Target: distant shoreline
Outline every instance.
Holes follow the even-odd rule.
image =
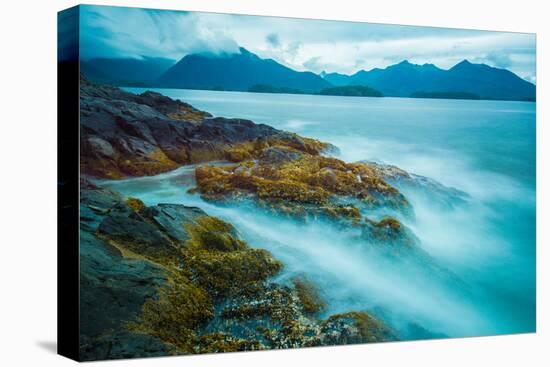
[[[124,89],[136,89],[151,90],[149,89],[157,90],[161,89],[180,90],[202,91],[209,92],[219,92],[242,93],[264,94],[268,95],[272,94],[289,95],[304,95],[324,97],[344,97],[384,99],[385,98],[416,99],[449,100],[474,101],[489,101],[512,102],[536,103],[536,100],[524,100],[502,99],[493,99],[480,97],[479,99],[459,98],[424,97],[402,96],[391,96],[385,95],[377,97],[375,96],[356,96],[334,95],[324,95],[319,93],[307,92],[300,93],[278,92],[262,92],[243,90],[228,90],[197,88],[186,88],[164,87],[145,86],[127,85],[120,84],[118,85],[112,85],[112,86]]]

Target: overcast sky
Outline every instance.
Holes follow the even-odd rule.
[[[511,33],[347,22],[252,16],[170,11],[115,7],[83,6],[81,14],[81,54],[84,59],[95,57],[164,57],[178,60],[187,54],[201,52],[238,52],[238,47],[243,47],[263,58],[270,58],[298,70],[337,72],[349,74],[362,69],[382,68],[406,59],[417,64],[431,63],[446,69],[463,60],[509,69],[527,80],[535,82],[535,63],[536,43],[534,34]]]

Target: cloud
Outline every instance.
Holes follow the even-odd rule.
[[[298,41],[294,41],[294,42],[289,43],[287,47],[285,49],[285,53],[289,55],[294,58],[298,53],[302,45],[302,43]]]
[[[305,63],[304,61],[303,65],[304,67],[310,70],[316,70],[322,68],[322,67],[319,63],[319,62],[321,58],[318,56],[308,59]]]
[[[511,57],[508,53],[492,52],[487,55],[487,60],[491,61],[494,65],[503,68],[508,68],[512,63]]]
[[[266,36],[266,41],[268,44],[269,45],[274,48],[279,48],[280,46],[280,41],[278,35],[275,33],[271,33]]]
[[[406,59],[417,64],[431,63],[445,69],[449,68],[464,59],[506,68],[527,79],[534,79],[536,42],[533,34],[513,33],[365,23],[206,13],[195,12],[159,11],[131,8],[86,6],[82,19],[82,30],[81,40],[83,57],[101,56],[116,57],[138,57],[147,56],[177,59],[194,52],[222,53],[238,52],[238,47],[242,46],[264,58],[271,58],[287,66],[300,70],[339,72],[350,74],[362,69],[382,68]]]
[[[211,53],[232,53],[239,52],[239,46],[226,30],[220,27],[214,28],[204,24],[203,19],[200,13],[194,13],[133,8],[90,6],[81,6],[81,52],[82,58],[87,59],[93,57],[162,57],[178,59],[190,53],[206,52]]]

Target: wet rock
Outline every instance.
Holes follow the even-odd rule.
[[[124,358],[131,356],[153,356],[167,354],[170,348],[155,338],[130,334],[125,331],[125,322],[134,318],[140,313],[142,304],[156,293],[156,288],[167,284],[167,278],[163,268],[147,261],[125,258],[119,250],[96,236],[95,232],[105,217],[111,213],[127,210],[122,198],[112,191],[101,189],[86,181],[81,192],[80,269],[80,307],[81,357],[85,360]]]
[[[313,314],[318,313],[324,310],[327,306],[319,294],[319,290],[314,283],[303,277],[297,277],[293,279],[293,283],[298,297],[303,307],[304,312],[309,314]]]
[[[412,189],[421,194],[433,204],[437,204],[444,208],[450,208],[465,203],[469,198],[468,194],[455,188],[445,186],[437,181],[426,177],[410,173],[395,166],[382,164],[373,162],[368,162],[378,173],[383,178],[394,186],[403,190]]]
[[[156,296],[145,301],[138,317],[129,323],[129,330],[137,333],[144,334],[157,338],[166,344],[174,346],[178,353],[194,353],[197,342],[197,332],[213,315],[212,302],[207,293],[182,274],[176,271],[172,271],[169,285],[159,289]]]
[[[213,117],[210,113],[196,109],[192,106],[179,100],[175,100],[158,93],[150,91],[147,91],[136,97],[136,101],[154,108],[165,115],[174,120],[179,120],[198,123],[206,118]]]
[[[204,199],[214,201],[228,201],[253,200],[260,206],[282,215],[287,215],[302,219],[315,218],[341,219],[357,224],[361,218],[360,208],[367,210],[384,208],[401,212],[408,216],[412,211],[412,207],[400,192],[377,175],[376,171],[366,164],[348,164],[337,159],[295,151],[294,148],[279,144],[249,151],[251,158],[246,160],[233,165],[218,166],[204,165],[196,168],[195,173],[198,191]],[[259,157],[257,161],[252,158]]]
[[[260,145],[267,140],[283,142],[297,150],[313,153],[330,148],[330,145],[319,142],[275,129],[269,126],[242,119],[213,118],[209,113],[195,109],[190,105],[153,92],[146,92],[140,95],[131,94],[114,87],[102,86],[91,83],[82,78],[80,87],[81,133],[81,172],[96,177],[116,179],[128,176],[154,175],[174,169],[181,165],[223,159],[238,161],[250,158],[250,153],[244,147]]]
[[[97,152],[97,154],[102,155],[108,158],[114,158],[115,154],[115,152],[113,146],[107,141],[98,137],[93,137],[93,136],[88,139],[88,143],[93,150]]]
[[[364,223],[361,227],[362,232],[361,237],[368,241],[374,242],[382,247],[393,252],[401,253],[413,248],[418,244],[418,240],[414,234],[400,222],[396,219],[391,217],[386,217],[377,222],[366,218]]]
[[[101,223],[98,228],[97,233],[98,237],[106,241],[115,246],[122,247],[135,253],[156,258],[165,257],[175,257],[178,253],[177,247],[161,232],[153,225],[145,221],[138,215],[131,214],[131,215],[115,213],[107,216]]]
[[[349,312],[351,313],[338,314],[332,316],[322,325],[323,343],[327,345],[336,345],[380,342],[396,340],[394,332],[382,323],[374,318],[366,312]]]
[[[302,153],[283,147],[269,147],[263,151],[260,157],[261,164],[267,164],[278,165],[286,162],[298,160],[302,157]]]
[[[150,207],[145,215],[148,215],[164,233],[176,242],[183,243],[190,239],[190,235],[181,223],[193,223],[198,217],[206,215],[200,208],[188,207],[176,204],[159,204],[151,208]]]
[[[81,219],[85,225],[81,226],[81,355],[84,360],[177,354],[220,352],[327,345],[344,342],[366,342],[383,340],[382,324],[376,320],[350,316],[321,320],[320,316],[326,307],[316,286],[303,277],[293,279],[289,285],[275,284],[272,279],[283,267],[268,251],[248,247],[231,224],[207,215],[201,209],[173,204],[163,204],[147,207],[138,198],[127,198],[83,180],[81,188]]]
[[[249,340],[236,338],[229,334],[218,332],[203,335],[198,342],[196,349],[197,353],[221,353],[226,352],[249,351],[260,350],[265,349],[265,346],[257,340]]]
[[[99,335],[93,338],[89,338],[85,336],[82,337],[80,343],[81,346],[80,351],[82,361],[90,361],[137,358],[152,357],[157,357],[176,354],[176,350],[172,346],[163,343],[158,339],[145,334],[136,333],[125,331],[118,331],[107,334]]]

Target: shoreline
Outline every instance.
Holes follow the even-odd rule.
[[[347,97],[377,99],[407,99],[420,100],[424,99],[429,100],[462,101],[483,101],[506,102],[517,102],[536,103],[536,100],[524,100],[502,99],[493,99],[485,98],[473,99],[451,98],[423,97],[392,96],[355,96],[333,95],[326,95],[318,93],[296,93],[262,92],[258,92],[239,90],[227,90],[205,89],[182,88],[170,87],[157,87],[149,86],[145,87],[141,86],[113,85],[113,87],[125,90],[132,89],[139,89],[144,91],[151,90],[181,90],[211,92],[245,93],[268,95],[274,95],[301,96],[338,97]]]

